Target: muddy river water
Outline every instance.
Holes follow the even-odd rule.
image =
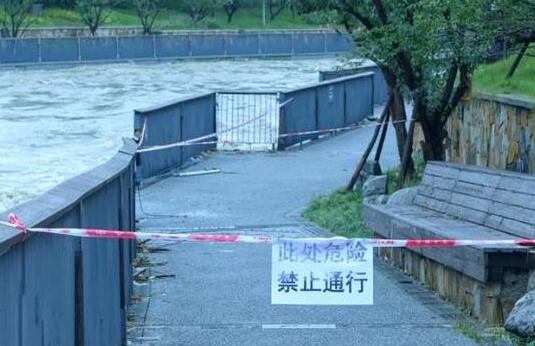
[[[121,138],[132,136],[133,109],[157,104],[179,98],[218,90],[241,91],[281,91],[318,81],[318,70],[334,68],[339,62],[334,58],[290,60],[241,60],[151,63],[131,63],[96,65],[83,65],[71,67],[0,69],[0,211],[8,209],[41,193],[64,180],[91,168],[113,156],[121,144]]]

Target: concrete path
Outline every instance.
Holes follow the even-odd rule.
[[[466,345],[472,343],[454,329],[457,312],[376,258],[375,281],[375,306],[283,306],[270,304],[270,247],[265,245],[190,243],[174,244],[152,243],[151,247],[162,247],[169,251],[150,254],[150,260],[167,264],[151,268],[150,274],[175,274],[177,278],[157,279],[137,288],[144,294],[133,310],[137,318],[130,332],[131,344],[178,345],[448,345]],[[219,168],[221,173],[212,175],[168,178],[142,190],[138,214],[142,230],[188,230],[201,228],[205,231],[296,237],[325,233],[299,219],[300,212],[313,197],[330,192],[346,184],[374,129],[369,127],[350,132],[306,146],[301,150],[253,154],[217,153],[189,169]],[[382,161],[384,167],[397,163],[394,137],[389,135]]]

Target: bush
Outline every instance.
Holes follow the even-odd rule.
[[[218,0],[182,0],[182,8],[191,18],[194,23],[200,22],[207,17],[213,17],[217,6],[219,2]]]
[[[30,12],[33,1],[31,0],[2,0],[0,3],[0,23],[5,31],[12,37],[18,37],[27,27],[30,23]]]

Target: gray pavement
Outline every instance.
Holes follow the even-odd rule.
[[[177,345],[273,345],[291,344],[312,345],[466,345],[472,342],[458,333],[454,326],[459,315],[457,311],[376,258],[374,306],[283,306],[270,304],[271,248],[266,245],[194,243],[152,243],[148,246],[168,250],[150,254],[150,261],[166,265],[151,267],[149,275],[174,274],[176,278],[156,279],[135,287],[142,297],[131,309],[136,319],[131,325],[129,336],[130,344]],[[352,131],[296,149],[274,153],[216,153],[191,167],[189,171],[216,168],[221,170],[220,174],[186,177],[170,177],[141,190],[138,216],[142,230],[222,232],[294,237],[326,234],[321,230],[305,222],[298,216],[310,200],[319,195],[328,193],[344,185],[350,176],[357,160],[365,149],[374,128],[369,127]],[[381,164],[385,167],[397,163],[394,135],[388,137]]]

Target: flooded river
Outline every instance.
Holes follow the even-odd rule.
[[[121,144],[121,138],[132,136],[133,109],[156,104],[187,96],[219,90],[242,91],[280,91],[318,81],[318,71],[331,68],[338,63],[335,58],[327,59],[283,60],[260,60],[181,62],[141,64],[133,63],[52,68],[0,69],[0,211],[8,209],[41,193],[64,180],[91,168],[113,156]]]

